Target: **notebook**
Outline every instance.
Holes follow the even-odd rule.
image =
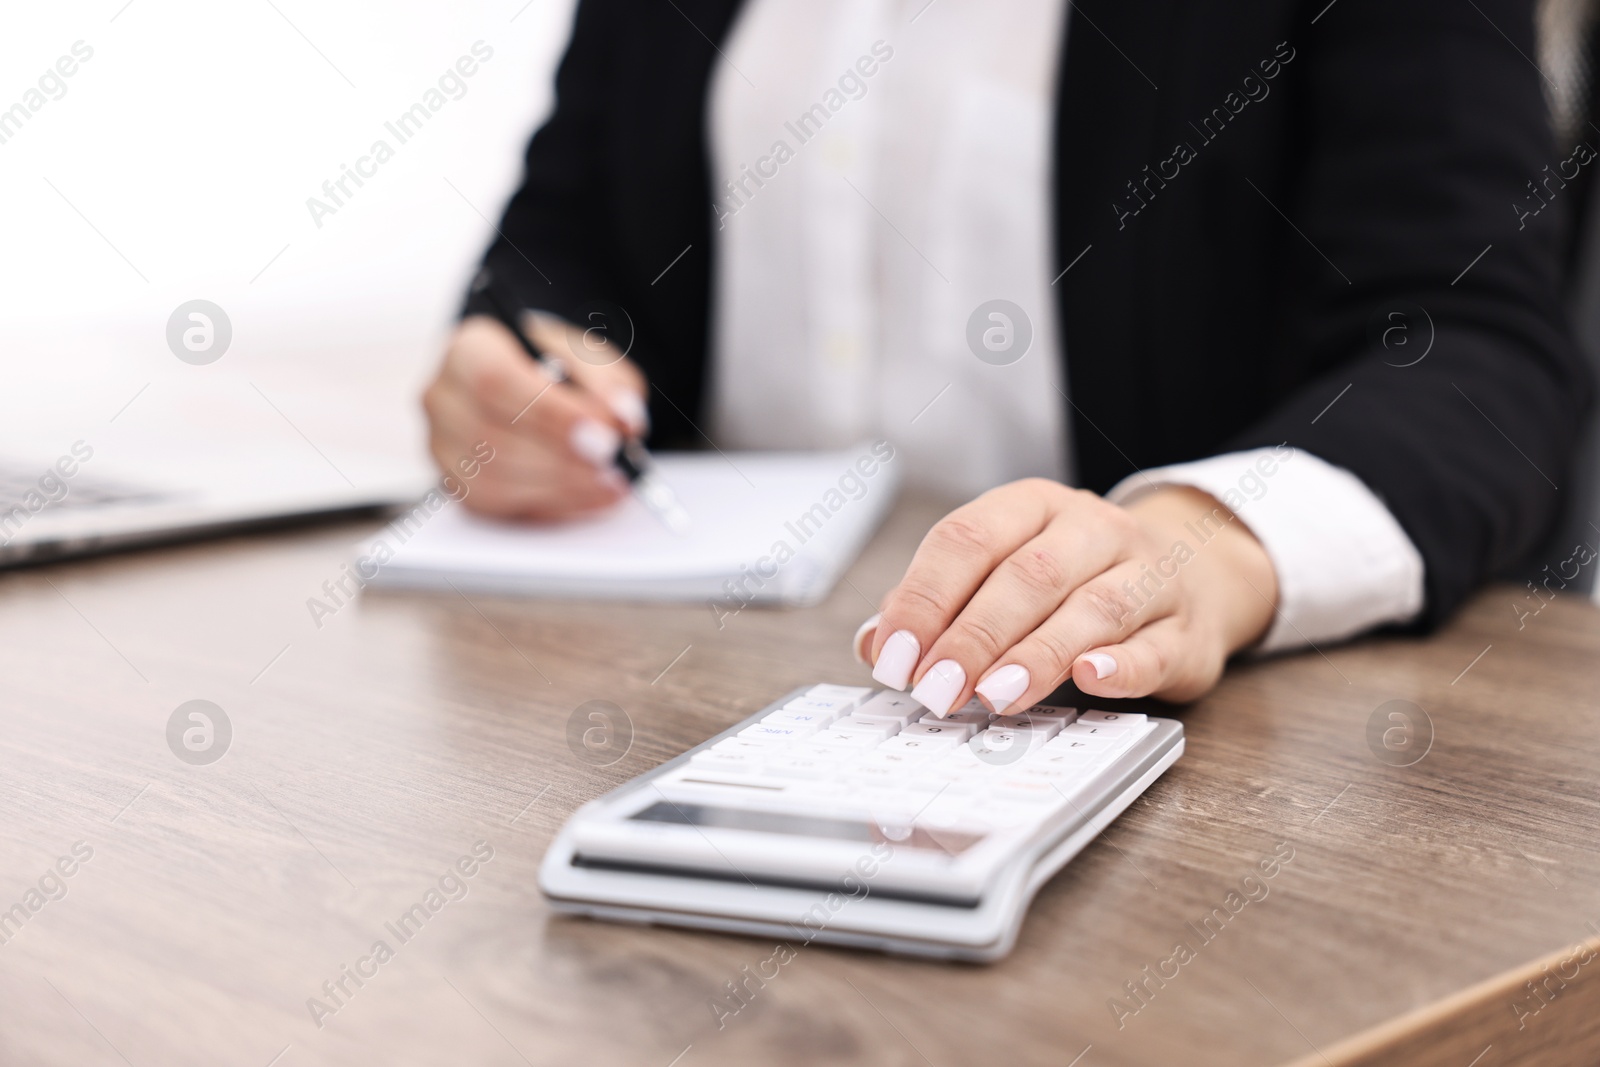
[[[553,525],[488,520],[451,501],[430,511],[425,504],[404,514],[364,547],[355,568],[370,585],[398,587],[444,587],[532,596],[723,601],[731,610],[751,603],[806,605],[824,598],[882,520],[899,483],[893,445],[881,440],[830,452],[658,453],[659,474],[673,487],[692,520],[688,532],[675,535],[633,497],[595,517]]]

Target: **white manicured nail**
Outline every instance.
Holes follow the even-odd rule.
[[[1089,662],[1094,667],[1097,679],[1103,679],[1111,676],[1117,672],[1118,665],[1114,657],[1106,653],[1094,652],[1084,654],[1083,659]]]
[[[903,691],[909,683],[911,674],[920,656],[920,642],[909,630],[899,630],[889,636],[880,653],[872,675],[875,680],[888,687]]]
[[[947,716],[966,684],[965,671],[957,661],[947,659],[936,662],[928,671],[911,693],[912,698],[940,718]]]
[[[642,398],[635,392],[625,389],[617,389],[608,394],[609,405],[618,417],[637,435],[645,433],[649,425],[649,419],[646,405]]]
[[[867,640],[873,633],[881,620],[881,613],[876,613],[863,622],[855,633],[852,644],[854,654],[858,661],[864,664],[868,663],[867,654],[869,647]]]
[[[578,455],[598,468],[605,469],[612,467],[621,444],[621,436],[611,427],[591,419],[582,419],[574,425],[570,438],[571,447]]]
[[[1017,664],[1008,664],[998,669],[978,684],[975,689],[976,693],[987,699],[995,713],[1000,714],[1019,699],[1029,686],[1031,679],[1027,669]]]

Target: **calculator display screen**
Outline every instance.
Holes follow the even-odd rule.
[[[982,839],[978,834],[942,830],[932,833],[921,827],[881,826],[874,822],[706,805],[658,801],[630,816],[631,821],[666,823],[699,827],[744,830],[868,844],[886,841],[895,846],[942,852],[951,855],[960,854]]]

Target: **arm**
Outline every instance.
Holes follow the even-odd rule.
[[[1316,353],[1329,371],[1293,394],[1232,442],[1231,449],[1287,444],[1354,474],[1388,507],[1425,561],[1424,625],[1438,625],[1480,582],[1533,549],[1559,513],[1562,485],[1591,386],[1560,309],[1560,247],[1573,199],[1552,181],[1548,207],[1530,196],[1529,183],[1543,180],[1568,153],[1553,146],[1534,55],[1532,4],[1516,0],[1396,5],[1344,0],[1306,31],[1305,124],[1314,131],[1295,200],[1278,205],[1306,235],[1282,227],[1298,306],[1281,344]],[[1384,329],[1402,322],[1406,345],[1383,346]]]
[[[609,219],[606,203],[608,177],[602,165],[614,80],[611,66],[613,51],[608,45],[606,4],[584,0],[577,5],[570,44],[556,72],[554,111],[533,136],[525,154],[523,182],[505,208],[483,261],[525,304],[573,321],[581,303],[615,291],[604,253]],[[470,295],[465,306],[467,313],[486,310]]]
[[[1277,342],[1285,351],[1307,352],[1327,372],[1294,392],[1229,444],[1229,451],[1287,447],[1327,468],[1327,485],[1353,474],[1357,491],[1325,501],[1321,522],[1348,525],[1353,508],[1385,528],[1374,502],[1394,520],[1375,541],[1389,562],[1360,570],[1361,583],[1386,567],[1407,589],[1381,603],[1361,591],[1326,631],[1331,636],[1413,615],[1436,625],[1481,581],[1532,548],[1557,514],[1558,490],[1591,388],[1560,310],[1558,257],[1565,207],[1557,198],[1533,216],[1513,208],[1554,159],[1537,73],[1520,52],[1532,54],[1531,6],[1517,0],[1484,0],[1478,7],[1437,0],[1397,8],[1370,0],[1343,0],[1313,27],[1302,16],[1304,113],[1294,127],[1305,140],[1280,208],[1288,218],[1269,253],[1281,261],[1287,328]],[[1022,711],[1068,677],[1096,696],[1191,698],[1214,684],[1228,655],[1262,638],[1314,558],[1283,532],[1308,521],[1303,490],[1269,494],[1240,522],[1228,500],[1177,483],[1160,486],[1120,506],[1049,483],[1014,482],[958,510],[931,531],[901,583],[858,636],[858,647],[884,685],[907,687],[936,711],[958,705],[975,692],[997,710]],[[1414,349],[1383,348],[1389,311],[1418,307],[1409,321]],[[1198,525],[1218,531],[1196,547],[1191,531]],[[1175,482],[1205,485],[1194,466]]]
[[[551,381],[501,324],[488,315],[482,294],[470,296],[438,374],[422,398],[430,422],[430,451],[447,473],[480,441],[494,451],[466,505],[473,510],[504,517],[556,519],[608,507],[626,495],[626,484],[612,464],[622,436],[643,434],[647,425],[644,380],[637,367],[608,344],[604,331],[572,327],[584,302],[613,291],[608,269],[606,181],[599,144],[605,142],[613,81],[605,4],[587,0],[578,5],[572,39],[557,73],[555,110],[528,145],[523,183],[505,210],[483,263],[523,305],[547,313],[527,316],[526,330],[540,350],[556,355],[580,389]]]

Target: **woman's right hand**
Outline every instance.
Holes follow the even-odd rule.
[[[480,314],[466,318],[453,333],[441,368],[421,398],[430,425],[430,451],[443,472],[456,475],[457,464],[485,440],[494,450],[492,460],[483,464],[464,503],[479,513],[508,518],[561,519],[613,505],[627,493],[629,486],[612,463],[623,437],[642,435],[647,426],[645,378],[636,365],[619,355],[597,331],[584,331],[552,316],[529,312],[526,328],[537,349],[561,362],[572,382],[556,384],[498,321]]]

